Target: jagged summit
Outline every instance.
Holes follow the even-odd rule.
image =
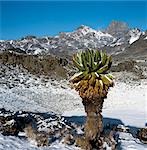
[[[82,35],[86,35],[86,34],[91,32],[96,33],[96,30],[93,29],[85,25],[81,25],[80,28],[79,26],[75,32],[80,32],[84,34]]]
[[[82,31],[84,29],[89,30],[91,28],[89,26],[85,25],[81,24],[83,25],[81,25],[76,29],[79,30],[81,29]]]
[[[128,32],[129,31],[129,27],[127,23],[118,21],[112,21],[106,29],[106,33],[107,32],[110,34],[115,36],[118,32],[123,32],[121,33]]]

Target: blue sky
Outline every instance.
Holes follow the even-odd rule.
[[[103,29],[108,26],[108,25],[112,20],[123,21],[129,24],[130,27],[137,27],[143,30],[147,29],[147,1],[129,1],[131,2],[125,1],[85,1],[87,2],[81,1],[59,1],[0,1],[0,39],[17,39],[29,35],[43,36],[50,35],[52,36],[64,31],[72,31],[78,27],[82,24],[87,25],[95,29]]]

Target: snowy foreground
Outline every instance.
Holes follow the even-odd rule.
[[[26,140],[23,140],[17,137],[13,136],[6,136],[0,135],[0,150],[78,150],[80,149],[73,146],[68,146],[64,144],[57,142],[48,147],[39,148],[35,146]]]
[[[11,71],[6,72],[4,77],[1,78],[0,85],[0,108],[5,108],[6,110],[17,111],[23,110],[29,112],[53,112],[60,115],[74,119],[78,119],[81,117],[85,116],[85,115],[81,100],[77,92],[70,88],[67,81],[54,81],[50,79],[39,78],[31,75],[28,73],[19,73],[19,71],[10,69]],[[105,101],[103,109],[104,123],[109,122],[112,124],[116,123],[119,124],[123,124],[130,127],[130,129],[137,128],[145,127],[147,119],[147,103],[146,105],[147,97],[147,80],[141,80],[139,81],[133,81],[126,83],[120,81],[116,81],[114,88],[111,88],[108,97]],[[38,148],[26,140],[21,139],[17,137],[11,136],[6,136],[0,135],[0,150],[33,150],[37,149],[46,150],[74,150],[79,149],[74,146],[68,146],[58,142],[52,144],[51,146],[42,148]],[[122,150],[143,150],[147,149],[147,145],[142,144],[138,139],[134,138],[131,134],[127,133],[120,133],[119,138],[120,142],[120,146]]]

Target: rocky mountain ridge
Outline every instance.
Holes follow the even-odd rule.
[[[122,22],[113,21],[106,29],[102,31],[93,29],[87,26],[82,25],[74,31],[72,32],[60,32],[59,35],[52,37],[49,36],[40,38],[33,36],[28,36],[18,40],[7,40],[5,41],[1,40],[0,43],[0,51],[10,50],[14,50],[20,53],[33,54],[33,55],[42,54],[47,54],[52,53],[59,56],[70,55],[79,50],[88,48],[95,49],[106,49],[107,52],[113,54],[117,54],[123,52],[126,48],[130,47],[136,42],[141,39],[142,40],[146,41],[147,33],[140,30],[136,28],[129,28],[129,27],[126,23]]]

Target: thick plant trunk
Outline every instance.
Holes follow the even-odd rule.
[[[83,102],[84,108],[85,106],[85,111],[87,114],[87,118],[85,126],[85,136],[86,148],[84,149],[89,150],[90,150],[94,148],[95,148],[99,149],[102,145],[103,144],[101,140],[100,141],[100,136],[103,129],[102,119],[102,115],[101,115],[104,99],[99,99],[85,100],[84,98]]]

